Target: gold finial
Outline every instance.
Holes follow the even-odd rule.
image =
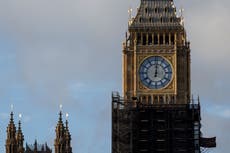
[[[180,12],[180,16],[183,17],[184,8],[181,7],[179,11]]]
[[[128,9],[129,19],[133,18],[132,17],[132,10],[133,12],[132,8],[130,8]]]
[[[22,117],[22,116],[21,112],[19,115],[20,121]]]
[[[66,113],[66,119],[68,119],[69,115],[70,114]]]
[[[10,106],[11,108],[11,112],[13,112],[14,107],[12,103]]]
[[[63,105],[61,104],[59,105],[60,111],[62,111]]]
[[[178,11],[180,12],[181,24],[182,25],[184,26],[184,17],[183,16],[184,8],[182,8]]]

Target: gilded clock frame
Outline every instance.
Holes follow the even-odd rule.
[[[163,94],[166,93],[172,93],[172,94],[176,93],[176,55],[174,54],[160,53],[162,54],[157,53],[145,54],[141,53],[143,54],[137,55],[136,75],[137,73],[137,89],[139,93],[143,93],[150,94],[154,92],[155,93]],[[139,72],[140,67],[143,62],[143,61],[152,56],[159,56],[165,59],[170,65],[172,69],[172,77],[170,81],[165,87],[158,89],[151,89],[147,87],[142,83],[140,79]]]

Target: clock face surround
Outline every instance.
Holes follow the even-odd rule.
[[[160,89],[165,87],[171,82],[172,78],[172,67],[168,61],[164,58],[160,56],[152,56],[145,59],[140,66],[139,71],[139,76],[141,81],[143,85],[150,89]]]

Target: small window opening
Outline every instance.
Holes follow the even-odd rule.
[[[175,98],[176,97],[172,96],[171,101],[172,104],[176,103],[175,102]]]
[[[163,97],[161,95],[159,98],[160,104],[163,104],[164,102]]]
[[[152,22],[152,18],[149,18],[149,22],[151,23]]]
[[[160,44],[163,44],[163,35],[160,35]]]
[[[169,44],[169,35],[166,35],[165,38],[165,43],[168,44]]]
[[[146,34],[143,34],[143,45],[146,45],[146,40],[147,42],[146,38]]]
[[[151,96],[148,96],[148,103],[151,104],[152,103],[152,99]]]
[[[139,32],[137,35],[137,44],[140,45],[141,43],[141,34]]]
[[[152,35],[149,35],[148,38],[148,45],[151,45],[152,43]]]
[[[158,43],[158,36],[156,35],[154,35],[154,44],[157,45]]]
[[[146,103],[146,97],[144,95],[142,101],[143,99],[143,103]]]
[[[168,96],[166,96],[166,103],[168,103]]]
[[[154,103],[158,103],[158,97],[156,96],[154,96]]]
[[[165,8],[165,12],[167,13],[168,12],[168,8]]]
[[[139,22],[141,23],[142,22],[142,18],[139,18]]]
[[[175,44],[175,40],[174,35],[173,33],[171,36],[171,44]]]
[[[148,13],[148,8],[145,8],[145,13]]]

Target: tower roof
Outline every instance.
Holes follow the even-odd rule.
[[[141,3],[139,9],[138,9],[136,17],[130,20],[129,25],[129,29],[144,29],[148,28],[155,29],[183,29],[183,27],[181,24],[181,17],[177,17],[176,12],[176,8],[175,8],[173,0],[141,0]]]

